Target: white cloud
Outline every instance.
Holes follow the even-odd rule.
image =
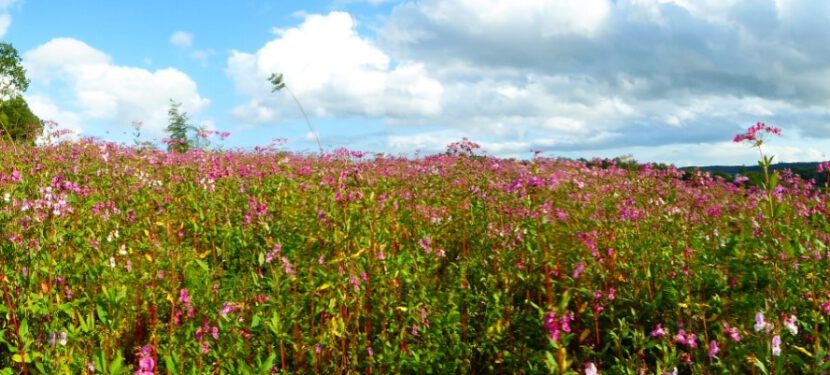
[[[405,61],[394,61],[369,40],[361,37],[355,31],[355,22],[348,13],[333,12],[327,15],[309,15],[299,27],[280,30],[276,37],[254,53],[232,52],[227,64],[227,72],[233,81],[239,94],[250,99],[247,103],[236,108],[233,113],[243,122],[258,123],[275,120],[281,114],[275,108],[294,107],[286,94],[272,94],[266,78],[273,73],[283,73],[287,84],[305,106],[311,116],[366,116],[377,117],[426,116],[441,113],[442,85],[430,76],[422,64]],[[297,110],[285,109],[293,115]]]
[[[43,121],[53,121],[57,122],[60,129],[67,129],[72,131],[74,135],[80,135],[83,131],[83,121],[80,115],[71,111],[63,110],[52,101],[49,97],[41,95],[26,95],[25,98],[31,110]]]
[[[53,111],[58,118],[53,119],[61,123],[77,121],[66,113],[75,113],[83,120],[98,120],[106,123],[109,127],[121,130],[128,128],[133,120],[144,121],[144,128],[151,136],[161,136],[166,125],[170,98],[182,103],[182,109],[192,115],[196,115],[209,105],[209,100],[200,95],[196,84],[190,77],[176,69],[168,68],[152,71],[142,68],[118,65],[113,62],[111,57],[78,40],[67,38],[56,38],[23,54],[23,62],[33,83],[47,87],[61,84],[69,90],[49,90],[58,92],[69,91],[64,101],[70,103],[73,112]]]
[[[471,136],[487,148],[512,153],[523,147],[546,149],[570,155],[608,152],[641,147],[692,150],[715,147],[757,120],[773,123],[800,137],[830,138],[830,29],[821,26],[830,10],[830,3],[801,0],[616,0],[581,1],[573,0],[427,0],[397,5],[378,33],[378,44],[393,59],[419,62],[444,86],[440,117],[404,118],[389,122],[398,125],[442,125],[453,134]],[[430,138],[443,144],[439,133],[434,137],[416,137],[411,141],[423,146]],[[816,153],[781,151],[806,157]],[[402,139],[392,138],[387,143],[404,144]]]
[[[2,14],[0,14],[0,38],[3,38],[8,31],[11,25],[12,20],[10,15],[6,13]]]
[[[188,48],[192,46],[194,37],[192,33],[190,33],[183,31],[175,31],[171,36],[169,40],[171,44],[177,47],[182,48]]]
[[[12,18],[8,11],[12,6],[20,2],[19,0],[0,0],[0,38],[6,37],[5,36],[11,26],[12,22]]]

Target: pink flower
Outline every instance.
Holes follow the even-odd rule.
[[[798,328],[796,324],[797,319],[795,315],[791,314],[790,313],[785,319],[783,323],[784,327],[788,330],[795,336],[798,332]]]
[[[594,363],[590,362],[589,362],[585,365],[584,374],[587,375],[597,375],[598,373],[597,369]]]
[[[756,143],[762,140],[758,136],[758,132],[763,132],[768,134],[779,135],[781,134],[781,129],[771,126],[766,125],[763,123],[759,122],[754,125],[749,127],[745,133],[739,134],[734,137],[733,140],[735,143],[748,142]]]
[[[710,358],[714,358],[717,354],[719,352],[719,348],[717,342],[718,341],[712,340],[709,345],[709,347],[708,354]]]
[[[781,340],[779,335],[775,335],[772,339],[771,343],[772,347],[772,352],[773,356],[780,356],[781,352]]]
[[[190,304],[190,298],[188,289],[185,288],[180,290],[180,292],[179,299],[183,306],[189,306]]]
[[[741,339],[740,335],[737,328],[735,327],[730,327],[728,323],[724,322],[723,326],[723,330],[729,339],[735,342],[739,342]]]
[[[140,349],[139,356],[140,356],[139,363],[139,369],[133,375],[155,375],[155,361],[152,356],[153,350],[148,344]]]
[[[685,345],[692,349],[698,347],[696,334],[692,333],[687,333],[681,328],[675,337],[675,342],[680,345]]]
[[[655,329],[650,333],[651,337],[655,337],[658,338],[663,336],[667,334],[667,333],[664,329],[660,323],[658,323],[655,327]]]
[[[772,329],[772,325],[769,323],[765,321],[765,318],[763,313],[762,312],[758,312],[755,316],[755,322],[754,329],[757,333],[763,330],[767,330],[767,331]]]
[[[584,263],[580,261],[577,265],[572,275],[572,277],[574,280],[578,279],[582,272],[584,271],[585,267]]]

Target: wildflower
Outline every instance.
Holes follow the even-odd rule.
[[[771,324],[765,321],[765,318],[763,313],[762,312],[758,312],[755,316],[755,322],[754,329],[757,333],[763,330],[769,330],[773,327],[772,326]]]
[[[822,303],[821,308],[822,312],[823,312],[826,314],[830,314],[830,300],[829,300]]]
[[[675,342],[680,345],[685,345],[691,348],[696,348],[698,347],[696,334],[692,333],[687,333],[681,328],[675,337]]]
[[[739,342],[741,339],[737,328],[735,327],[730,327],[729,324],[725,322],[723,325],[723,330],[725,334],[729,337],[729,339],[735,342]]]
[[[155,362],[152,356],[152,349],[149,345],[145,345],[140,351],[139,368],[133,375],[154,375],[155,366]]]
[[[418,336],[419,331],[417,325],[415,324],[412,325],[411,334],[414,336]]]
[[[265,258],[265,262],[269,264],[271,263],[276,256],[280,254],[281,250],[281,244],[275,244],[272,249],[272,250],[267,253]]]
[[[59,344],[62,346],[66,346],[67,344],[67,333],[65,332],[61,332],[59,338]]]
[[[236,308],[234,304],[230,302],[224,302],[220,310],[220,315],[225,319],[228,315],[236,310]]]
[[[658,323],[655,327],[655,329],[650,333],[651,337],[653,337],[658,338],[663,336],[667,333],[662,326],[662,324]]]
[[[109,261],[110,262],[110,266],[111,268],[115,268],[116,266],[116,262],[114,257],[111,257]]]
[[[585,367],[584,371],[585,375],[596,375],[598,374],[597,369],[594,363],[590,362],[588,362],[585,366]]]
[[[92,361],[88,361],[90,362],[87,362],[87,370],[91,373],[95,373],[96,370],[95,369],[94,363]]]
[[[4,200],[6,203],[10,202],[10,193],[5,193],[4,196]]]
[[[56,342],[57,334],[53,332],[50,335],[49,342],[50,346],[55,346],[56,344]]]
[[[572,275],[573,280],[574,279],[578,279],[581,274],[584,270],[585,267],[583,262],[580,261],[577,265]]]
[[[431,251],[431,245],[432,241],[430,237],[428,236],[419,240],[419,244],[425,253],[429,254]]]
[[[377,259],[379,260],[384,260],[385,258],[384,252],[382,250],[378,252]]]
[[[185,306],[189,306],[190,304],[190,298],[188,289],[185,288],[180,290],[179,297],[180,302]]]
[[[209,343],[208,341],[204,341],[202,344],[202,348],[201,350],[203,354],[208,354],[209,352]]]
[[[360,289],[360,283],[357,278],[353,275],[350,275],[349,280],[349,282],[353,287],[355,291],[359,291]]]
[[[771,343],[772,345],[772,352],[773,356],[780,356],[781,352],[781,340],[779,335],[775,335],[772,339]]]
[[[678,375],[678,370],[675,366],[671,372],[665,372],[664,375]]]
[[[719,351],[719,347],[716,340],[712,340],[709,345],[709,347],[708,354],[710,358],[714,358],[717,354]]]
[[[370,346],[367,347],[367,352],[369,356],[373,356],[374,354],[373,348]]]
[[[790,331],[795,336],[798,332],[798,328],[795,323],[796,323],[797,319],[795,315],[791,314],[785,318],[785,319],[783,324],[786,329]]]
[[[556,314],[553,312],[548,312],[544,318],[544,326],[545,330],[549,333],[550,339],[554,341],[558,341],[560,334],[560,327],[557,323]]]
[[[749,142],[758,144],[763,141],[763,139],[759,139],[758,134],[760,132],[764,132],[770,134],[777,135],[781,135],[781,129],[759,122],[754,125],[749,127],[745,133],[739,134],[733,138],[733,142],[738,143],[745,142]]]

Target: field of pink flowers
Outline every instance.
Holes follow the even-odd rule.
[[[446,154],[410,159],[341,150],[324,155],[300,155],[269,147],[248,151],[192,151],[180,154],[86,140],[29,148],[0,147],[0,374],[73,373],[119,374],[416,373],[698,374],[702,373],[819,374],[830,368],[830,233],[826,191],[787,173],[769,175],[761,188],[648,164],[628,169],[607,160],[586,163],[550,158],[516,161],[475,155],[476,145],[468,141],[451,144]],[[753,127],[739,141],[761,147],[760,135],[773,128]]]

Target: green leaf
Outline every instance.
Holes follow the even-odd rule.
[[[26,319],[25,319],[20,322],[19,327],[19,334],[21,338],[27,338],[29,334],[29,328],[28,323]]]
[[[267,359],[259,366],[259,373],[262,374],[268,374],[273,366],[273,364],[276,358],[276,353],[271,353]]]
[[[210,270],[210,269],[209,265],[205,262],[201,260],[197,259],[195,259],[195,261],[204,271],[209,272]]]
[[[163,357],[163,359],[165,363],[166,369],[169,373],[173,374],[177,374],[178,372],[176,368],[175,362],[174,358],[170,355],[167,355]]]
[[[760,359],[756,357],[753,357],[753,364],[761,370],[763,374],[768,375],[769,373],[766,367]]]
[[[117,352],[116,353],[115,358],[111,361],[108,367],[108,373],[111,374],[118,374],[123,366],[123,358],[120,352],[121,351]]]
[[[96,306],[96,311],[100,320],[105,324],[108,324],[108,314],[100,304]]]

